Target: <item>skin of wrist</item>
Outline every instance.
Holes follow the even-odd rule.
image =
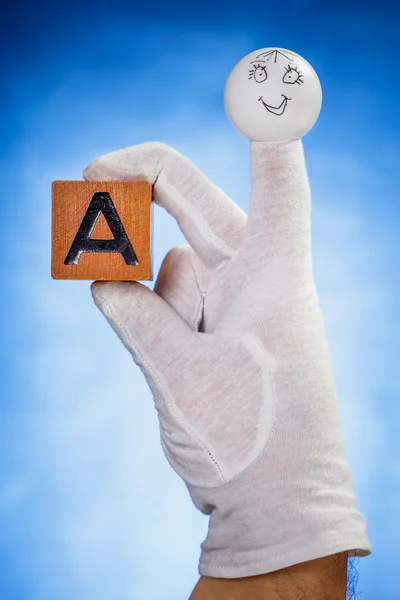
[[[192,593],[189,600],[300,600],[346,600],[347,574],[347,552],[341,553],[297,564],[290,567],[269,573],[255,576],[231,579],[215,578],[201,576]]]

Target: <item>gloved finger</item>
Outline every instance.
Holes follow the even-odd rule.
[[[270,143],[251,141],[252,192],[244,243],[242,250],[247,264],[256,264],[258,273],[273,272],[279,273],[296,270],[302,265],[309,263],[311,257],[310,190],[307,175],[302,143],[299,139],[294,141]]]
[[[153,185],[154,201],[165,208],[177,221],[184,235],[206,266],[215,267],[222,261],[230,258],[242,242],[247,216],[225,193],[208,179],[194,163],[178,152],[165,144],[156,142],[141,144],[107,154],[93,161],[84,171],[84,178],[91,179],[147,180]]]
[[[157,294],[146,286],[138,282],[116,281],[95,281],[91,287],[94,302],[106,318],[145,375],[148,383],[155,394],[164,384],[162,380],[164,374],[174,372],[178,373],[187,366],[188,357],[192,355],[193,348],[197,343],[196,334],[172,307]]]
[[[154,290],[163,300],[167,302],[190,327],[199,332],[203,314],[204,296],[207,289],[208,273],[205,267],[190,245],[183,245],[172,248],[165,257],[162,264],[155,283]]]

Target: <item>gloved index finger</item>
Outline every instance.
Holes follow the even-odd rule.
[[[108,154],[92,162],[84,171],[84,178],[89,179],[117,179],[136,180],[143,179],[153,184],[154,202],[166,209],[177,221],[179,226],[189,243],[208,267],[214,267],[231,256],[242,242],[247,218],[246,214],[191,161],[171,147],[161,143],[145,143]]]

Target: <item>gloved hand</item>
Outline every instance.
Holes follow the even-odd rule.
[[[92,162],[83,173],[86,179],[148,180],[154,187],[154,201],[175,217],[189,244],[173,248],[165,257],[153,291],[138,282],[93,282],[92,289],[94,300],[142,370],[153,393],[160,424],[161,444],[171,467],[184,479],[195,506],[210,518],[207,537],[201,545],[199,573],[208,577],[233,578],[257,575],[347,550],[350,556],[365,556],[372,553],[364,518],[357,508],[351,471],[346,458],[330,356],[312,270],[310,224],[310,195],[301,140],[277,143],[251,142],[252,193],[248,216],[204,175],[192,162],[173,149],[161,143],[147,143],[111,153]]]

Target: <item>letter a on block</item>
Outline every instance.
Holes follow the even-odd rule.
[[[52,243],[51,274],[54,279],[79,280],[152,280],[152,222],[153,208],[151,184],[145,181],[94,181],[60,181],[52,183]]]
[[[124,228],[111,197],[108,192],[95,192],[70,249],[64,261],[64,265],[77,264],[82,252],[86,252],[121,253],[127,265],[138,265],[139,262]],[[99,217],[102,212],[115,239],[108,239],[102,240],[90,238]]]

